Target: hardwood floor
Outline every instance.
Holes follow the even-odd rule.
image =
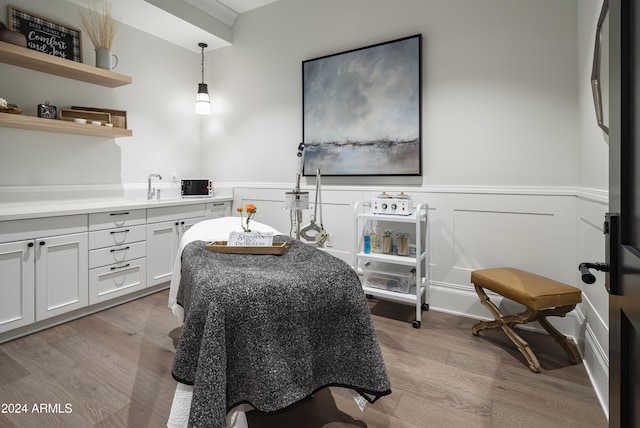
[[[414,316],[413,307],[372,300],[370,305],[392,386],[393,392],[361,412],[352,399],[324,390],[289,412],[277,414],[248,413],[250,428],[304,428],[391,427],[395,428],[454,427],[606,427],[607,423],[583,366],[569,364],[563,351],[549,336],[525,331],[521,335],[530,343],[542,366],[542,373],[529,372],[522,357],[501,330],[482,331],[480,338],[471,335],[472,320],[433,311],[425,312],[421,329],[415,329],[408,323]],[[170,371],[179,330],[178,322],[166,306],[168,292],[164,291],[117,307],[0,345],[0,427],[162,427],[166,425],[175,387]]]

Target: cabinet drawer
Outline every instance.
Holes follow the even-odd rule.
[[[195,205],[176,206],[152,208],[147,210],[147,223],[152,223],[183,219],[194,217],[205,217],[205,204],[193,204]]]
[[[89,214],[89,231],[131,226],[145,224],[146,220],[146,210],[142,209],[132,210],[125,210],[127,209],[109,212]]]
[[[112,264],[121,264],[121,263],[146,256],[146,243],[142,241],[111,247],[96,249],[89,251],[89,268],[91,269]]]
[[[107,230],[102,230],[89,232],[89,250],[107,247],[117,246],[139,241],[144,241],[146,236],[146,225],[141,225]]]
[[[146,288],[146,258],[140,258],[123,263],[89,270],[89,304],[91,305],[128,294]]]
[[[231,215],[230,206],[230,202],[218,202],[214,203],[210,203],[206,205],[206,216],[208,219],[212,219],[224,217]]]
[[[78,233],[87,231],[87,214],[80,214],[78,215],[58,216],[54,217],[16,220],[0,221],[0,242],[10,242],[20,240]]]

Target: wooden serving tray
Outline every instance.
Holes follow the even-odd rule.
[[[286,253],[291,246],[291,242],[285,242],[277,243],[271,246],[227,246],[227,241],[214,241],[205,246],[206,250],[214,252],[232,254],[243,254],[266,255],[282,255]]]
[[[111,122],[116,128],[120,128],[127,129],[127,111],[123,110],[119,110],[100,108],[91,107],[71,106],[71,109],[74,110],[94,112],[101,113],[106,113],[110,114],[110,118]]]

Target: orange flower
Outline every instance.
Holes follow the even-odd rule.
[[[241,225],[242,229],[246,232],[251,232],[249,225],[250,221],[257,211],[257,209],[255,205],[251,203],[247,203],[244,208],[242,207],[237,207],[236,209],[240,214],[241,221]],[[242,214],[242,213],[247,212],[247,217],[245,221]],[[244,219],[244,224],[242,223]]]

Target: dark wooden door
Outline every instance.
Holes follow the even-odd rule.
[[[610,123],[609,132],[610,168],[609,211],[606,221],[608,274],[610,333],[610,385],[609,410],[610,427],[640,427],[640,194],[640,6],[636,0],[610,0]]]

